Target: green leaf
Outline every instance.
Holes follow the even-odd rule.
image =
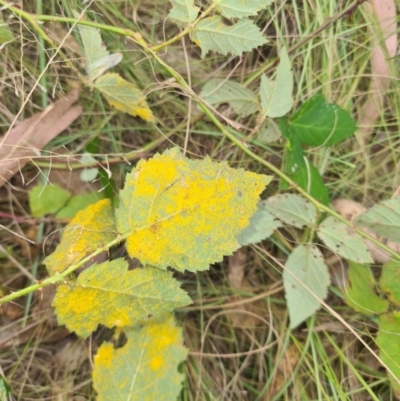
[[[83,169],[82,169],[79,176],[82,181],[85,182],[91,182],[95,180],[97,176],[99,169],[95,167],[87,167]],[[80,158],[80,162],[84,164],[91,164],[96,163],[96,159],[89,153],[85,152]]]
[[[293,108],[293,100],[292,96],[293,90],[293,74],[290,60],[285,46],[281,48],[280,55],[280,61],[276,71],[276,79],[273,81],[269,79],[266,75],[261,75],[261,81],[260,92],[262,111],[264,116],[272,118],[281,117],[288,113]]]
[[[122,60],[122,53],[115,53],[110,55],[103,43],[101,38],[100,31],[96,28],[78,24],[77,25],[82,42],[86,63],[86,68],[89,78],[93,81],[98,77],[103,74],[106,70],[115,66]],[[74,18],[80,19],[85,18],[75,11],[73,11]]]
[[[178,372],[178,365],[187,357],[187,350],[182,344],[182,330],[176,326],[172,317],[167,317],[161,320],[146,323],[140,327],[131,328],[125,331],[127,342],[122,348],[115,349],[113,344],[106,342],[101,345],[94,359],[93,384],[98,394],[97,401],[142,401],[147,400],[168,401],[177,400],[181,389],[181,384],[185,376]]]
[[[34,217],[40,217],[44,216],[48,214],[54,214],[60,211],[72,196],[70,192],[63,189],[57,185],[45,184],[47,185],[41,184],[32,188],[29,192],[29,200],[31,212]]]
[[[8,25],[1,17],[0,19],[0,46],[4,44],[13,40],[14,39],[14,35],[13,33],[8,26]],[[2,401],[1,398],[0,399]]]
[[[173,6],[168,16],[171,19],[178,25],[185,26],[195,21],[200,9],[193,4],[193,0],[172,0],[172,4]]]
[[[348,273],[349,285],[345,287],[344,294],[345,300],[347,304],[357,311],[367,315],[384,313],[388,307],[388,302],[380,297],[374,292],[375,280],[368,266],[360,264],[354,263],[350,261]]]
[[[323,95],[319,94],[306,101],[290,120],[289,126],[290,134],[290,138],[295,138],[305,144],[312,146],[330,146],[338,143],[350,137],[356,130],[355,122],[349,113],[338,106],[334,104],[330,104],[326,102]]]
[[[221,79],[210,79],[204,86],[200,94],[200,96],[212,106],[217,107],[224,103],[228,103],[238,115],[245,117],[252,114],[258,110],[258,100],[256,95],[251,91],[243,87],[238,83]]]
[[[11,399],[10,389],[4,377],[0,374],[0,401],[10,401],[14,399],[12,397]]]
[[[237,235],[249,224],[249,220],[256,210],[259,195],[270,181],[270,177],[228,167],[228,163],[214,163],[208,157],[203,160],[190,160],[184,157],[178,148],[173,148],[147,161],[141,160],[133,171],[127,175],[124,190],[120,192],[120,205],[116,212],[117,229],[120,234],[127,235],[126,247],[130,256],[138,258],[142,263],[164,269],[169,266],[180,271],[188,270],[193,271],[209,269],[209,264],[222,260],[222,255],[230,254],[238,248]]]
[[[239,19],[257,15],[260,10],[265,9],[268,5],[272,4],[273,0],[245,0],[247,1],[239,0],[217,0],[218,8],[224,17],[231,18],[235,18]]]
[[[63,208],[57,213],[56,217],[60,219],[72,219],[80,211],[86,208],[90,205],[95,203],[104,198],[103,193],[94,192],[89,193],[85,193],[73,196]]]
[[[259,141],[265,143],[271,143],[281,139],[282,135],[278,125],[271,119],[266,119],[263,123],[260,128],[260,131],[256,138],[258,142]]]
[[[230,53],[235,56],[241,56],[243,52],[251,50],[268,42],[266,38],[262,34],[257,26],[247,19],[238,21],[236,24],[229,26],[224,24],[223,19],[217,16],[213,16],[202,20],[197,24],[195,29],[192,33],[192,40],[196,42],[201,47],[202,51],[201,57],[204,58],[210,50],[218,52],[224,55]]]
[[[396,393],[400,393],[400,334],[400,312],[394,312],[392,313],[380,316],[379,321],[379,329],[376,341],[380,351],[380,357],[387,367],[393,372],[394,376],[392,374],[388,373],[389,378]]]
[[[285,148],[285,156],[283,169],[286,175],[287,175],[303,189],[317,200],[325,205],[329,206],[329,193],[320,174],[313,164],[307,159],[300,144],[296,139],[288,141]],[[282,189],[286,189],[290,187],[290,184],[282,180],[280,186]],[[281,122],[287,119],[281,119],[280,124],[281,131],[284,136],[285,124]]]
[[[85,209],[80,211],[65,229],[61,242],[53,253],[44,259],[44,263],[51,275],[62,272],[99,248],[104,246],[116,239],[117,235],[113,212],[109,198],[91,205]]]
[[[258,243],[271,236],[276,229],[282,226],[280,222],[270,213],[267,210],[264,206],[264,202],[259,202],[257,211],[253,215],[249,221],[250,225],[246,228],[238,235],[237,239],[240,245],[243,246]]]
[[[271,197],[263,202],[264,206],[269,212],[282,221],[287,224],[300,228],[304,226],[310,226],[316,223],[317,211],[314,205],[307,200],[295,194],[280,194]]]
[[[117,259],[113,261],[91,266],[81,273],[75,282],[71,282],[58,286],[56,295],[52,304],[56,310],[59,324],[65,324],[70,331],[74,331],[80,336],[85,338],[101,324],[110,328],[132,326],[141,322],[157,317],[174,309],[192,303],[191,299],[187,296],[186,292],[180,289],[180,283],[172,277],[172,272],[166,272],[150,267],[138,268],[134,270],[128,270],[128,263],[123,259]]]
[[[352,229],[332,216],[328,216],[320,225],[317,233],[319,237],[331,251],[347,259],[357,263],[372,263],[374,262],[366,244]]]
[[[109,104],[118,110],[129,114],[133,116],[138,116],[147,121],[154,122],[154,117],[145,100],[145,96],[134,84],[127,81],[117,74],[113,73],[114,74],[109,73],[104,75],[95,81],[95,88],[97,88],[107,100]]]
[[[400,306],[400,262],[393,260],[384,265],[383,265],[379,283],[380,283],[380,288],[387,293],[389,298],[391,302],[399,306]]]
[[[300,245],[290,254],[285,264],[285,269],[283,273],[283,279],[290,319],[290,328],[293,329],[313,314],[320,308],[322,300],[326,297],[330,279],[327,266],[324,262],[323,257],[320,251],[316,246],[308,245]]]
[[[392,199],[381,202],[356,218],[353,222],[357,225],[369,228],[375,233],[391,241],[400,242],[400,196]]]

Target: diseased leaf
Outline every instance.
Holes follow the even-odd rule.
[[[142,401],[146,400],[169,401],[176,400],[179,396],[184,375],[178,372],[178,365],[187,357],[187,350],[183,345],[181,328],[176,327],[173,317],[167,317],[159,320],[146,323],[140,327],[131,328],[125,331],[127,342],[122,348],[115,349],[112,343],[102,343],[94,359],[93,382],[98,395],[97,401]]]
[[[96,192],[92,192],[90,193],[85,193],[73,196],[67,203],[56,215],[57,218],[62,219],[72,219],[80,211],[95,203],[104,198],[104,194]]]
[[[132,326],[171,311],[175,308],[190,304],[191,300],[184,291],[180,289],[180,283],[172,277],[172,273],[149,267],[139,268],[132,270],[128,270],[128,263],[123,259],[118,259],[113,261],[91,266],[81,273],[75,282],[71,282],[58,286],[56,295],[52,304],[56,310],[59,324],[65,324],[70,331],[74,331],[80,336],[85,338],[101,324],[110,328]]]
[[[379,329],[376,342],[380,350],[380,357],[387,367],[392,371],[395,376],[389,373],[387,374],[396,393],[400,393],[400,333],[400,312],[394,312],[380,316],[379,321]]]
[[[327,296],[327,292],[330,281],[328,270],[320,251],[316,246],[308,245],[300,245],[290,254],[285,264],[285,269],[283,273],[283,279],[287,303],[290,319],[290,328],[295,328],[306,319],[316,312],[320,308],[322,300]]]
[[[383,265],[379,283],[380,283],[380,288],[387,293],[389,298],[391,302],[399,306],[400,306],[400,262],[393,260]]]
[[[204,58],[210,50],[226,55],[229,53],[236,56],[241,56],[243,52],[251,50],[268,42],[266,38],[262,34],[257,26],[252,21],[245,19],[238,22],[231,26],[225,25],[221,17],[213,16],[202,20],[197,24],[195,29],[192,33],[192,40],[196,42],[201,47],[202,51],[201,57]]]
[[[31,212],[34,217],[41,217],[47,214],[54,214],[61,210],[72,196],[70,192],[63,189],[57,185],[46,184],[41,184],[32,188],[29,192],[29,200]]]
[[[194,6],[194,0],[171,0],[173,6],[168,16],[171,19],[178,25],[185,26],[195,21],[200,9],[196,6]]]
[[[218,4],[218,8],[224,17],[231,18],[246,18],[250,16],[255,16],[261,10],[272,4],[273,0],[245,0],[247,1],[239,0],[220,0],[215,2],[219,3]]]
[[[250,225],[243,230],[238,236],[237,239],[240,245],[243,246],[258,243],[272,235],[274,231],[278,228],[282,226],[280,222],[264,207],[264,202],[259,202],[257,210],[249,220]]]
[[[208,269],[209,264],[222,260],[222,255],[230,254],[238,248],[237,235],[249,224],[249,220],[256,210],[259,195],[270,181],[269,177],[230,168],[227,163],[214,163],[208,157],[203,160],[190,160],[184,157],[178,148],[173,148],[147,161],[141,160],[133,171],[127,176],[124,190],[120,192],[120,205],[116,212],[117,231],[123,235],[129,235],[126,242],[127,250],[130,256],[138,258],[142,263],[164,269],[169,266],[180,271],[188,270],[192,271]]]
[[[366,212],[357,217],[354,221],[355,224],[364,227],[368,227],[371,231],[391,241],[400,242],[400,196],[392,199],[381,202],[379,204],[375,205]]]
[[[272,118],[281,117],[287,114],[293,108],[293,100],[292,96],[293,90],[293,74],[290,60],[285,46],[281,48],[280,55],[280,61],[276,71],[276,77],[274,81],[270,80],[264,73],[261,77],[260,93],[262,110],[264,116]]]
[[[245,117],[252,114],[258,110],[258,100],[256,95],[251,91],[232,81],[228,81],[221,79],[210,79],[204,86],[200,94],[210,105],[217,107],[224,103],[228,103],[238,115]]]
[[[316,223],[317,210],[314,205],[306,199],[294,194],[280,194],[268,198],[267,200],[263,201],[264,207],[273,215],[285,223],[301,229],[304,226],[310,226]]]
[[[95,86],[103,95],[107,100],[109,104],[118,110],[129,114],[133,116],[138,116],[147,121],[154,121],[154,117],[146,102],[145,97],[143,94],[134,84],[127,81],[117,74],[113,73],[109,73],[104,75],[95,81]]]
[[[332,216],[328,216],[319,227],[317,233],[319,237],[331,251],[338,254],[344,258],[357,263],[374,263],[366,244],[352,229]]]
[[[287,141],[285,149],[283,170],[292,180],[316,199],[325,205],[329,206],[329,194],[322,177],[321,176],[315,167],[304,154],[303,150],[300,143],[296,138]],[[286,118],[280,118],[280,127],[283,136],[287,137],[287,122]],[[279,186],[283,189],[287,189],[290,186],[287,182],[282,180]]]
[[[375,280],[368,266],[355,263],[350,261],[348,273],[349,285],[345,287],[344,294],[345,300],[347,304],[357,311],[367,315],[384,313],[387,309],[389,304],[387,300],[383,299],[374,292]]]
[[[330,104],[326,102],[323,95],[319,94],[306,101],[296,113],[291,117],[289,125],[290,139],[294,137],[302,143],[312,146],[329,146],[339,143],[353,135],[356,130],[356,125],[353,119],[349,113],[338,106],[334,104]]]
[[[102,41],[99,29],[79,24],[77,24],[82,42],[84,54],[86,59],[86,70],[90,79],[93,81],[98,77],[103,74],[106,70],[115,66],[122,60],[122,53],[115,53],[110,55]],[[76,11],[73,11],[74,18],[83,19],[84,17]]]
[[[109,198],[91,205],[85,209],[80,211],[66,228],[65,228],[61,242],[53,253],[45,258],[44,263],[51,275],[65,270],[69,267],[77,263],[85,257],[114,240],[117,236],[113,212]]]

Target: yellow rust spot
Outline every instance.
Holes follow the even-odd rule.
[[[102,344],[97,353],[97,354],[94,359],[96,365],[106,367],[111,367],[112,365],[112,359],[114,358],[115,354],[114,347],[112,343],[106,343]]]
[[[52,274],[66,270],[71,265],[75,264],[92,252],[112,241],[116,236],[116,231],[113,213],[109,199],[103,199],[79,212],[65,229],[63,237],[61,242],[54,253],[47,257],[44,261],[48,269]]]

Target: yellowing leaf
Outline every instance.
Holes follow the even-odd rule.
[[[59,323],[67,326],[70,331],[74,331],[82,337],[86,337],[101,324],[111,328],[115,326],[120,327],[131,326],[170,311],[177,307],[189,304],[191,300],[184,291],[180,289],[180,283],[172,277],[172,273],[159,270],[151,267],[139,268],[129,271],[127,262],[123,259],[118,259],[113,261],[91,266],[81,273],[75,282],[61,285],[57,289],[57,293],[52,304],[56,309]]]
[[[173,317],[169,316],[157,321],[147,323],[141,327],[132,328],[125,332],[127,337],[127,342],[122,348],[114,349],[113,343],[103,343],[94,359],[93,382],[98,395],[97,401],[169,401],[176,400],[181,390],[181,386],[184,376],[177,371],[177,366],[187,357],[187,350],[182,344],[182,330],[175,325]]]
[[[116,221],[118,232],[127,237],[126,247],[130,256],[138,258],[142,263],[165,269],[169,266],[181,271],[187,270],[192,271],[208,269],[209,264],[222,260],[222,255],[230,254],[239,247],[236,237],[249,224],[249,220],[256,210],[259,195],[270,180],[269,177],[230,168],[227,163],[214,163],[208,158],[201,160],[189,160],[182,155],[177,147],[146,161],[142,160],[132,172],[127,176],[124,190],[120,192],[120,205],[116,213]]]
[[[48,270],[52,274],[64,271],[69,267],[77,263],[85,257],[114,240],[117,236],[112,207],[109,199],[105,199],[91,205],[78,213],[68,226],[65,228],[63,237],[55,252],[45,258],[44,262]]]
[[[138,116],[147,121],[154,121],[154,117],[145,100],[145,96],[134,84],[127,81],[119,75],[115,73],[110,73],[104,75],[95,81],[95,86],[103,95],[107,100],[109,104],[118,110],[129,114],[133,116]]]

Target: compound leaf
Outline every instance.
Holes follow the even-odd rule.
[[[348,276],[349,284],[345,289],[344,296],[347,304],[357,311],[367,315],[383,313],[388,309],[388,301],[378,296],[374,291],[375,280],[368,266],[360,264],[354,263],[350,261],[349,264]]]
[[[183,26],[187,25],[195,21],[200,9],[193,4],[193,0],[172,0],[172,4],[173,6],[168,16],[171,19],[177,24]]]
[[[245,0],[247,1],[239,0],[221,0],[217,1],[219,10],[224,17],[231,18],[235,18],[239,19],[257,15],[260,10],[265,8],[273,2],[273,0]]]
[[[379,283],[380,283],[380,288],[387,293],[389,298],[391,302],[399,306],[400,306],[400,262],[393,260],[384,265],[383,265]]]
[[[310,226],[314,224],[316,220],[317,212],[315,206],[305,199],[295,194],[281,194],[270,197],[263,203],[264,207],[273,215],[285,223],[301,229],[304,226]]]
[[[357,217],[354,221],[358,226],[367,227],[377,234],[392,241],[400,242],[400,196],[392,199],[381,202],[371,208],[366,212]]]
[[[83,258],[116,239],[117,235],[113,212],[109,198],[105,199],[93,204],[79,212],[65,229],[62,240],[54,252],[45,258],[44,263],[51,274],[59,273],[83,259]]]
[[[380,357],[386,366],[393,372],[394,376],[388,372],[389,378],[396,393],[400,393],[400,319],[400,312],[393,312],[393,313],[382,315],[379,319],[379,329],[376,341],[380,351]]]
[[[319,94],[306,101],[290,120],[289,127],[291,137],[295,137],[302,143],[313,146],[330,146],[338,143],[350,137],[356,130],[356,125],[353,119],[349,113],[338,106],[334,104],[330,104],[326,102],[323,95]]]
[[[70,192],[63,189],[57,185],[45,184],[47,185],[41,184],[32,188],[29,192],[29,200],[31,212],[34,217],[41,217],[47,214],[54,214],[61,210],[72,196]]]
[[[203,160],[190,160],[184,157],[178,148],[173,148],[147,161],[141,160],[133,171],[127,175],[124,190],[120,192],[120,205],[116,212],[117,231],[127,237],[126,245],[129,256],[138,258],[142,263],[164,269],[170,266],[181,271],[188,270],[192,271],[208,269],[209,264],[222,260],[222,255],[230,254],[238,248],[237,235],[249,224],[249,220],[256,210],[259,195],[270,181],[269,177],[242,170],[230,168],[227,163],[214,163],[208,157]]]
[[[261,77],[260,93],[262,110],[264,116],[274,118],[283,116],[289,112],[293,106],[293,99],[292,95],[293,91],[293,74],[290,60],[285,46],[281,48],[280,55],[280,61],[276,71],[276,79],[273,81],[263,74]]]
[[[258,203],[258,207],[257,210],[250,219],[250,225],[243,230],[238,236],[237,239],[240,245],[243,246],[257,243],[262,241],[267,238],[273,234],[274,230],[282,226],[280,222],[265,208],[263,201]]]
[[[200,94],[208,103],[216,107],[224,103],[228,103],[238,115],[245,117],[257,111],[258,109],[258,100],[256,95],[251,91],[243,87],[238,83],[221,79],[210,79],[204,86]]]
[[[79,335],[85,338],[101,324],[110,328],[132,326],[138,323],[171,311],[175,308],[189,304],[191,300],[184,291],[180,289],[180,283],[172,277],[172,273],[149,267],[139,268],[132,270],[128,270],[128,263],[123,259],[117,259],[113,261],[91,266],[81,273],[75,282],[60,285],[52,304],[56,308],[59,324],[65,324],[70,331],[74,331]]]
[[[82,42],[86,63],[86,70],[90,79],[93,81],[98,77],[103,74],[106,70],[115,66],[122,60],[122,53],[115,53],[110,55],[102,41],[99,29],[93,27],[77,24]],[[73,10],[74,17],[78,19],[82,19],[85,17]]]
[[[374,262],[366,244],[352,229],[332,216],[328,216],[320,225],[317,233],[319,237],[331,251],[338,254],[344,258],[359,263],[372,263]]]
[[[181,390],[181,384],[184,379],[184,375],[178,372],[178,365],[187,357],[187,350],[182,344],[182,330],[175,325],[173,317],[168,316],[163,319],[146,323],[140,327],[131,328],[125,331],[127,342],[122,348],[115,349],[113,344],[106,342],[101,345],[94,359],[93,381],[94,387],[98,394],[98,401],[142,401],[146,400],[169,401],[177,399]]]
[[[145,100],[145,96],[134,84],[127,81],[117,74],[113,73],[109,73],[104,75],[95,81],[95,86],[103,95],[107,100],[109,104],[118,110],[129,114],[133,116],[138,116],[147,121],[154,121],[154,117]]]
[[[322,300],[327,296],[327,292],[330,281],[329,273],[320,251],[316,246],[308,245],[300,245],[290,254],[285,264],[285,269],[283,273],[283,279],[290,320],[290,326],[292,329],[296,327],[319,309]]]
[[[192,33],[192,39],[201,47],[202,51],[201,57],[203,58],[210,50],[218,52],[224,55],[230,53],[235,56],[241,56],[243,52],[251,50],[268,42],[262,34],[258,27],[251,21],[246,19],[242,20],[231,26],[225,25],[221,17],[213,16],[202,20],[197,24],[195,29]]]

